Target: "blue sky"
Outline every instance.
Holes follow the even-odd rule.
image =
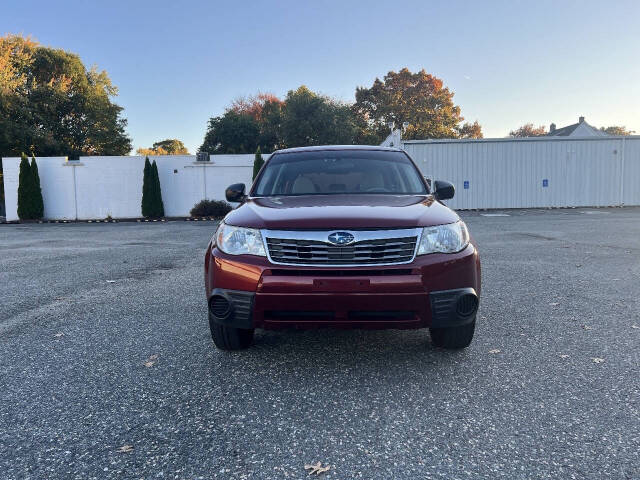
[[[640,1],[561,1],[430,2],[324,1],[239,2],[185,1],[52,1],[4,0],[0,16],[0,33],[24,33],[45,44],[78,53],[86,64],[106,69],[120,93],[116,100],[123,108],[135,149],[165,138],[181,138],[192,152],[201,144],[209,117],[221,114],[233,98],[262,91],[283,95],[302,84],[345,101],[353,101],[356,86],[370,86],[375,78],[405,66],[414,71],[424,68],[442,79],[455,94],[455,100],[467,120],[480,122],[486,137],[502,137],[523,123],[568,125],[582,115],[594,126],[623,125],[640,132]]]

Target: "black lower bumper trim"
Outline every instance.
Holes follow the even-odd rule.
[[[460,326],[472,322],[475,317],[478,307],[479,300],[474,288],[457,289],[431,292],[429,295],[430,299],[432,315],[432,327],[437,328],[456,326]]]
[[[252,318],[253,304],[255,292],[223,289],[214,289],[211,293],[209,300],[209,319],[217,323],[238,328],[248,329],[252,328]]]

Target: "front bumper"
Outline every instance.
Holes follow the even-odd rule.
[[[412,328],[458,326],[472,321],[476,313],[480,291],[480,262],[475,245],[470,245],[458,254],[434,254],[417,257],[411,264],[379,267],[370,266],[339,269],[277,266],[269,263],[267,258],[250,256],[240,258],[228,255],[214,248],[208,248],[205,264],[205,281],[211,321],[239,328],[281,328],[285,327],[312,328],[324,327],[345,328]]]

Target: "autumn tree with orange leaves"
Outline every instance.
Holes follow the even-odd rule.
[[[353,107],[358,116],[366,120],[368,127],[377,135],[377,140],[382,141],[390,132],[388,125],[391,121],[399,129],[405,121],[409,125],[403,135],[405,139],[451,138],[482,138],[481,126],[476,122],[462,124],[464,118],[461,114],[461,108],[453,103],[454,93],[445,86],[442,80],[428,73],[424,69],[414,73],[405,68],[397,72],[389,71],[381,81],[378,77],[370,88],[360,87],[356,88],[356,102]]]

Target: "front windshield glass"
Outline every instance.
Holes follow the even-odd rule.
[[[284,153],[276,154],[268,161],[253,190],[253,196],[284,196],[307,195],[347,194],[424,194],[428,193],[419,171],[403,152],[367,150],[326,150],[318,151]]]

